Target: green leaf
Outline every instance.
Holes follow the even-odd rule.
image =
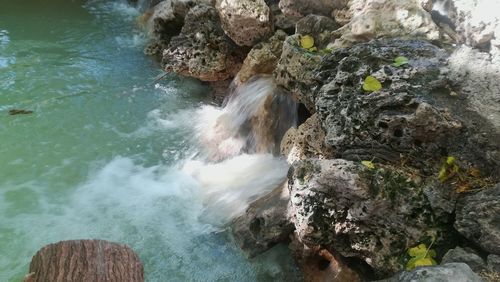
[[[424,257],[426,258],[421,258],[416,260],[414,264],[416,266],[414,267],[423,266],[430,266],[438,264],[432,258]]]
[[[382,88],[382,84],[376,78],[372,76],[367,76],[364,81],[363,85],[363,89],[366,91],[371,92],[380,90]]]
[[[402,56],[399,56],[394,59],[394,63],[392,65],[396,67],[399,67],[400,66],[408,63],[408,59],[406,57]]]
[[[375,166],[372,161],[369,161],[365,160],[361,162],[364,166],[371,170],[376,168],[375,167]]]
[[[447,164],[451,166],[452,165],[455,163],[456,159],[456,158],[452,156],[448,156],[446,162]]]
[[[406,267],[407,270],[411,270],[418,266],[426,266],[435,265],[438,263],[432,258],[436,256],[436,252],[432,249],[428,249],[426,245],[424,244],[419,244],[418,246],[408,249],[408,253],[412,258],[407,262]]]
[[[427,248],[425,244],[419,244],[418,246],[411,248],[408,250],[408,254],[413,257],[425,257],[425,255],[427,252]]]
[[[308,49],[313,47],[314,45],[314,39],[313,37],[309,35],[305,35],[300,38],[300,46],[305,49]]]

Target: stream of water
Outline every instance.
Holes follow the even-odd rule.
[[[254,259],[248,259],[231,239],[225,224],[253,198],[270,190],[285,178],[287,165],[268,154],[236,155],[222,162],[207,163],[199,141],[199,132],[211,123],[202,117],[208,113],[219,114],[221,110],[210,104],[206,88],[196,81],[172,76],[156,82],[160,67],[152,59],[141,54],[146,40],[135,22],[139,11],[123,2],[116,1],[78,0],[0,0],[0,281],[21,281],[35,252],[44,245],[61,240],[95,238],[128,244],[138,253],[144,265],[146,281],[298,281],[299,275],[286,247],[280,246]],[[9,115],[11,109],[34,111],[30,114]],[[256,187],[261,189],[254,193],[247,192]]]

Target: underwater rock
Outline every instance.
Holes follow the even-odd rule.
[[[237,1],[227,0],[216,0],[215,6],[219,14],[224,31],[235,43],[241,46],[252,46],[262,40],[267,38],[272,35],[274,27],[270,9],[264,0],[241,0]]]
[[[143,266],[137,254],[128,246],[101,240],[70,240],[47,245],[41,249],[34,255],[30,265],[29,272],[24,281],[27,282],[38,282],[51,281],[55,282],[72,281],[119,281],[140,282],[144,281],[144,275]]]
[[[465,282],[482,282],[483,280],[476,274],[470,269],[470,267],[463,263],[449,263],[444,265],[438,266],[419,267],[412,271],[405,271],[392,277],[388,279],[377,281],[380,282],[411,282],[415,281],[438,282],[446,281]]]
[[[231,40],[226,37],[220,25],[219,17],[215,8],[204,4],[200,4],[192,8],[186,15],[184,25],[179,35],[172,37],[167,49],[163,50],[163,56],[162,63],[166,71],[170,72],[172,71],[187,76],[196,78],[205,81],[214,81],[225,80],[233,77],[241,67],[241,63],[246,55],[244,51],[239,49]]]
[[[278,30],[272,37],[267,40],[257,44],[252,48],[245,59],[241,68],[237,75],[237,79],[238,83],[245,82],[254,75],[265,74],[272,74],[276,67],[282,51],[283,42],[287,36],[285,32]]]
[[[411,173],[391,166],[376,165],[372,170],[358,162],[336,159],[323,160],[317,159],[308,159],[294,163],[289,173],[290,203],[289,216],[294,224],[299,240],[309,246],[319,245],[325,248],[334,250],[345,257],[355,257],[363,260],[372,267],[378,276],[382,276],[393,273],[403,268],[399,258],[408,248],[416,245],[426,236],[424,230],[433,230],[444,236],[438,241],[445,241],[449,235],[449,216],[436,216],[421,186],[414,179]]]
[[[489,253],[500,255],[500,184],[497,184],[495,187],[486,189],[475,194],[464,197],[458,201],[456,212],[456,217],[455,228],[464,236],[478,245],[483,249]]]
[[[454,263],[464,263],[468,265],[474,272],[479,272],[485,269],[486,265],[484,261],[481,257],[474,253],[468,252],[462,248],[458,247],[450,250],[444,255],[442,259],[441,264]]]

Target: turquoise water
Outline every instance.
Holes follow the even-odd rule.
[[[158,64],[142,54],[145,39],[135,22],[139,11],[121,2],[103,1],[37,0],[0,0],[0,281],[20,281],[27,272],[31,257],[42,245],[68,239],[96,238],[129,244],[144,262],[147,281],[287,281],[297,280],[297,272],[284,246],[251,260],[247,259],[231,240],[226,229],[199,218],[206,212],[203,200],[198,195],[200,184],[182,170],[185,160],[197,154],[196,127],[192,125],[192,115],[199,108],[210,103],[206,87],[195,81],[172,76],[159,81],[155,79],[160,73]],[[8,115],[11,109],[29,110],[34,112],[26,115]]]

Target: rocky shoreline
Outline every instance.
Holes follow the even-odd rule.
[[[139,19],[152,39],[145,52],[160,59],[164,70],[195,78],[212,84],[218,96],[222,96],[233,78],[236,86],[256,75],[271,75],[279,87],[298,102],[300,124],[286,133],[281,143],[281,153],[291,165],[287,182],[272,193],[254,202],[244,215],[234,221],[232,225],[236,240],[251,255],[256,255],[279,243],[289,243],[307,281],[360,281],[382,279],[395,275],[387,281],[408,281],[431,275],[437,281],[444,275],[461,278],[456,281],[477,281],[500,278],[500,68],[500,17],[493,12],[500,8],[498,1],[433,0],[267,0],[167,0],[151,2],[151,8]],[[425,257],[412,256],[412,249],[425,245]],[[400,271],[420,265],[425,267],[409,272]],[[413,258],[418,265],[408,266]]]

